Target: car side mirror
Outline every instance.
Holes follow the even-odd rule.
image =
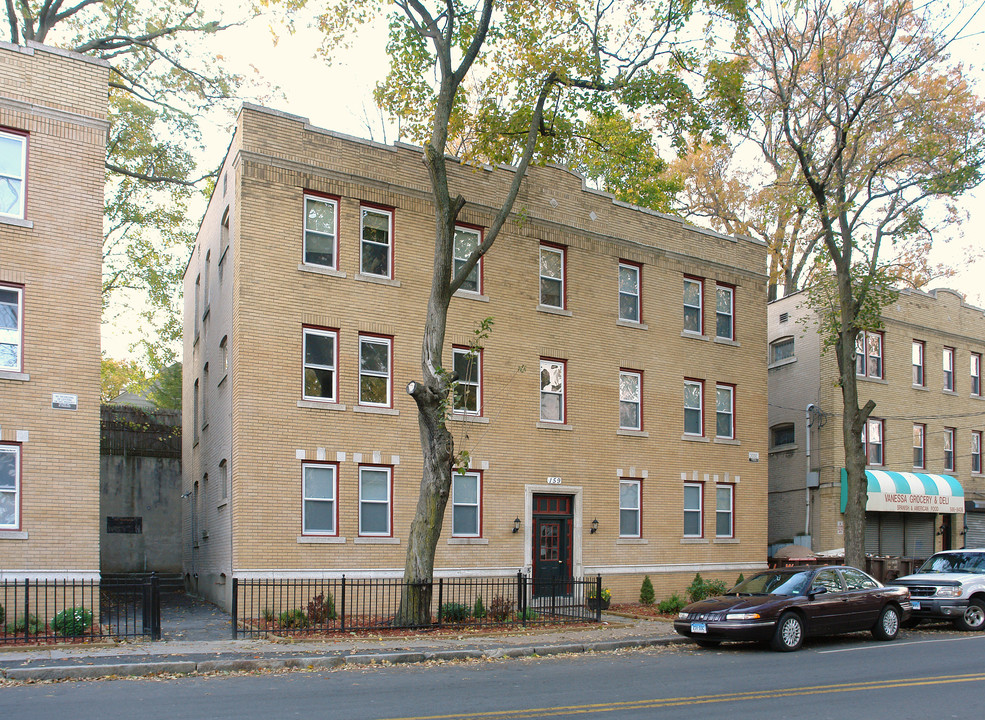
[[[813,600],[817,595],[823,594],[828,592],[827,588],[823,586],[819,586],[811,588],[808,594],[809,599]]]

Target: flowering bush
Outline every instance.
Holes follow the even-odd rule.
[[[611,599],[611,591],[607,588],[602,588],[601,593],[601,598],[603,603],[608,603]],[[588,597],[591,601],[596,599],[596,591],[594,588],[588,591]]]
[[[86,608],[78,607],[74,607],[62,611],[56,614],[51,621],[51,626],[58,634],[68,637],[75,637],[83,635],[86,630],[91,626],[93,618],[92,612]]]

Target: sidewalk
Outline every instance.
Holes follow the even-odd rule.
[[[164,632],[164,640],[79,646],[75,645],[0,648],[0,678],[13,681],[54,680],[130,676],[335,667],[379,663],[413,663],[429,661],[512,657],[613,650],[675,643],[682,641],[668,621],[630,619],[603,614],[603,624],[585,628],[542,628],[514,629],[477,634],[445,635],[421,634],[402,638],[356,637],[319,641],[203,639],[181,639],[190,635],[201,636],[192,630],[202,623],[202,609],[192,609],[178,626]],[[214,616],[206,620],[212,639],[221,628]]]

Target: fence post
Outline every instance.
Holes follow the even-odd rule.
[[[346,579],[343,573],[341,580],[340,609],[339,615],[340,621],[340,628],[343,633],[345,630],[346,604]]]
[[[150,582],[149,578],[145,578],[140,585],[141,593],[141,628],[143,636],[150,634],[153,640],[153,630]]]
[[[439,578],[438,585],[438,610],[437,617],[438,615],[437,623],[438,627],[441,627],[442,623],[443,590],[443,578]],[[433,581],[432,586],[433,588]]]
[[[522,625],[526,627],[526,595],[524,591],[524,577],[522,571],[518,570],[517,575],[517,605],[521,620]]]
[[[232,577],[232,584],[231,611],[231,631],[232,639],[238,639],[238,625],[237,621],[238,615],[238,578]]]
[[[596,622],[601,622],[602,606],[602,581],[601,574],[599,573],[596,580]]]
[[[25,640],[29,642],[29,630],[30,624],[29,620],[30,614],[30,579],[25,579],[24,611],[24,628]]]
[[[153,572],[150,579],[151,591],[152,617],[152,628],[151,640],[160,640],[162,632],[161,623],[161,613],[160,590],[159,578],[155,572]]]

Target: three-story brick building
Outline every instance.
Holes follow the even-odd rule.
[[[875,555],[922,558],[939,549],[985,544],[985,476],[982,471],[982,435],[985,430],[985,406],[982,383],[982,355],[985,350],[985,311],[966,304],[961,294],[944,289],[925,292],[903,289],[896,300],[882,310],[883,329],[859,335],[856,362],[860,405],[871,398],[876,404],[863,435],[867,456],[868,491],[865,552]],[[844,548],[844,512],[845,492],[841,393],[834,350],[825,352],[802,294],[795,294],[769,304],[770,544],[812,541],[814,551]]]
[[[436,560],[436,575],[602,574],[616,599],[635,600],[644,574],[651,575],[659,595],[684,589],[696,573],[729,579],[764,564],[766,552],[766,389],[765,246],[697,229],[675,218],[632,207],[585,187],[581,177],[558,167],[532,167],[502,236],[451,302],[444,362],[461,376],[447,419],[458,449],[469,449],[470,466],[455,476]],[[421,473],[417,412],[404,386],[420,376],[421,340],[431,273],[434,215],[420,148],[380,145],[311,126],[305,118],[247,105],[242,111],[185,274],[184,419],[185,566],[190,586],[227,606],[232,577],[401,577]],[[468,198],[456,234],[456,255],[463,258],[480,240],[511,180],[513,169],[449,165],[451,190]],[[478,352],[470,353],[475,328],[486,317],[495,323]]]
[[[34,43],[20,46],[0,42],[0,580],[49,582],[99,579],[99,432],[101,272],[108,77],[107,63]]]

